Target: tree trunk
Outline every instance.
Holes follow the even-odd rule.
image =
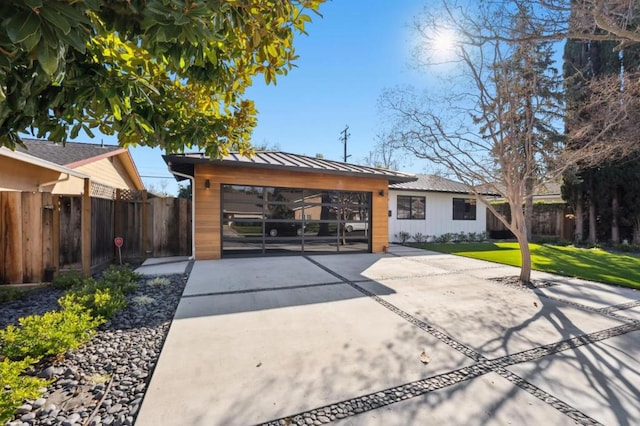
[[[633,244],[640,244],[640,217],[636,217],[633,224]]]
[[[526,239],[526,235],[523,235],[522,238],[518,238],[518,241],[521,253],[521,258],[522,266],[521,264],[520,282],[529,284],[531,280],[531,271],[532,267],[531,256],[527,237]]]
[[[612,195],[611,207],[612,211],[611,230],[611,241],[614,243],[620,243],[619,228],[618,220],[619,212],[619,204],[618,191],[614,191]]]
[[[576,244],[582,243],[584,239],[584,212],[582,195],[579,194],[576,201],[575,210],[575,234],[574,239]]]
[[[589,232],[588,241],[594,244],[597,242],[596,225],[596,209],[595,200],[592,199],[589,205]]]
[[[525,192],[526,190],[525,205],[525,217],[526,235],[529,242],[533,240],[532,228],[533,222],[533,181],[530,177],[526,181],[526,185]]]
[[[521,271],[519,279],[523,283],[530,283],[531,267],[531,259],[526,230],[525,215],[521,204],[519,205],[510,203],[511,211],[512,211],[511,230],[514,234],[519,244],[521,255]]]

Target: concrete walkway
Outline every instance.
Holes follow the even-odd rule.
[[[321,424],[333,421],[341,425],[388,425],[583,424],[628,425],[640,423],[640,292],[541,273],[533,273],[541,285],[533,291],[498,283],[495,278],[518,275],[518,269],[470,259],[394,246],[390,255],[362,254],[196,261],[137,419],[138,426],[175,425]]]

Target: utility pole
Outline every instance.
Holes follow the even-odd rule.
[[[351,155],[347,155],[347,143],[348,137],[351,135],[348,132],[349,127],[350,126],[346,125],[344,130],[340,132],[342,136],[339,139],[343,142],[344,146],[344,162],[347,162],[348,157],[352,156]]]

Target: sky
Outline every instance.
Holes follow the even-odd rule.
[[[296,52],[300,57],[295,68],[286,76],[280,77],[276,85],[265,85],[261,75],[254,79],[254,86],[248,90],[246,97],[255,101],[258,112],[258,124],[253,133],[252,144],[276,146],[282,151],[313,156],[321,153],[326,159],[342,161],[344,148],[340,138],[342,130],[349,125],[347,146],[350,162],[360,162],[374,146],[376,134],[384,130],[377,101],[384,89],[407,84],[426,84],[429,80],[410,67],[414,34],[411,27],[415,17],[427,2],[411,0],[392,1],[386,0],[368,0],[364,2],[349,0],[333,0],[320,6],[322,17],[314,16],[312,23],[306,27],[308,35],[298,35],[294,41]],[[130,151],[146,186],[163,187],[170,194],[177,194],[177,184],[161,158],[162,150],[134,146]],[[413,162],[405,171],[421,173],[423,165]],[[106,144],[117,144],[115,137],[96,137],[98,143],[102,138]],[[86,135],[80,135],[77,141],[86,141]]]

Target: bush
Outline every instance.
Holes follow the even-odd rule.
[[[34,399],[38,398],[40,394],[39,389],[48,385],[51,381],[46,380],[24,375],[24,371],[30,367],[36,360],[28,358],[21,361],[13,361],[5,358],[0,364],[0,383],[4,386],[0,391],[0,425],[14,418],[15,410],[25,399]]]
[[[171,284],[171,282],[168,278],[162,277],[156,277],[147,281],[146,284],[150,286],[157,287],[167,286],[167,285]]]
[[[77,347],[89,340],[95,332],[94,328],[101,324],[103,320],[92,317],[90,312],[82,306],[71,301],[66,301],[62,304],[63,310],[50,312],[40,315],[33,315],[19,319],[19,326],[10,325],[5,329],[0,331],[0,353],[12,360],[21,360],[29,358],[39,359],[43,357],[56,355]]]
[[[83,277],[77,272],[71,271],[59,275],[55,277],[52,283],[53,286],[58,289],[67,290],[74,287],[78,287],[82,285],[83,281]]]
[[[0,304],[2,304],[17,300],[24,300],[29,290],[13,288],[12,287],[6,288],[2,288],[0,285]]]
[[[413,235],[413,237],[414,241],[419,244],[423,243],[428,239],[421,233],[419,232]]]
[[[126,294],[134,292],[137,287],[137,283],[141,276],[140,274],[135,273],[132,269],[127,266],[110,265],[110,267],[103,273],[102,280],[109,284],[110,287],[114,287]]]
[[[411,238],[411,236],[408,232],[404,231],[402,231],[395,235],[398,237],[403,245]]]
[[[58,303],[62,306],[78,304],[90,311],[91,315],[95,318],[109,319],[118,311],[124,308],[127,304],[127,300],[122,291],[118,288],[109,286],[108,283],[87,279],[81,288],[70,291],[64,296],[59,299]]]

